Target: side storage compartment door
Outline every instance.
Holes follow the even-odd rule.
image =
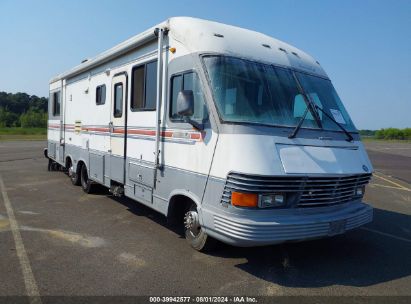
[[[89,164],[90,170],[90,178],[103,184],[104,184],[104,155],[95,153],[90,153],[90,159],[89,157],[90,166]]]
[[[130,161],[128,171],[128,179],[132,182],[134,189],[134,196],[138,199],[146,203],[151,204],[152,202],[152,189],[154,186],[154,168],[152,164],[146,163],[142,161]]]

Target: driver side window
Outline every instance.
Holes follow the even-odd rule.
[[[171,121],[176,122],[183,121],[183,117],[177,113],[177,101],[178,93],[183,90],[189,90],[193,91],[194,101],[194,111],[193,115],[189,117],[192,120],[199,122],[204,122],[208,120],[208,111],[204,101],[204,95],[202,89],[201,83],[198,76],[195,72],[190,71],[182,74],[174,75],[171,79],[171,90],[170,111],[169,115]]]

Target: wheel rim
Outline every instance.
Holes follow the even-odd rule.
[[[88,187],[87,186],[88,180],[88,176],[86,167],[83,164],[81,172],[81,181],[84,188]]]
[[[69,163],[68,168],[68,173],[69,177],[73,178],[74,174],[75,174],[74,169],[71,163]]]
[[[199,217],[197,211],[191,210],[186,213],[184,217],[184,225],[186,232],[187,232],[193,237],[195,237],[199,235],[201,230],[201,226],[199,222]]]

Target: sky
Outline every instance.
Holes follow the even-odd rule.
[[[103,51],[173,16],[192,16],[238,26],[261,32],[291,44],[305,51],[319,61],[331,79],[358,129],[400,128],[411,127],[411,0],[380,1],[350,0],[268,0],[234,1],[226,0],[180,1],[94,0],[72,0],[68,1],[52,0],[0,0],[0,91],[13,92],[25,92],[31,95],[48,96],[48,83],[52,77],[77,65],[85,58],[91,58]]]

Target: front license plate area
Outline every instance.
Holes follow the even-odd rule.
[[[329,228],[328,235],[331,236],[332,236],[344,233],[346,230],[346,220],[341,220],[337,221],[331,222],[329,224]]]

